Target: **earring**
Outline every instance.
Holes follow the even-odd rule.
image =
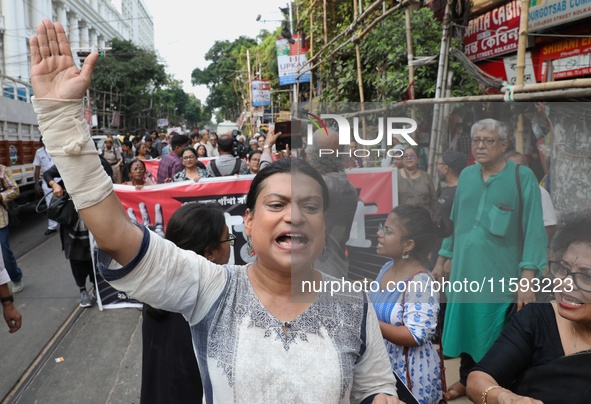
[[[405,250],[404,250],[402,254],[402,259],[408,259],[409,257],[409,251]]]
[[[249,257],[253,257],[255,254],[255,252],[252,244],[252,240],[249,236],[247,239],[246,250],[247,254]]]

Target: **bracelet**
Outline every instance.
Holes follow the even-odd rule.
[[[269,145],[264,145],[262,148],[263,150],[267,148],[271,148],[270,147]]]
[[[482,404],[487,404],[487,399],[488,393],[492,390],[497,388],[504,389],[502,386],[496,385],[491,385],[484,390],[482,394]]]
[[[9,296],[1,298],[0,299],[0,303],[3,303],[1,304],[8,302],[14,302],[14,299],[12,295],[9,295]]]

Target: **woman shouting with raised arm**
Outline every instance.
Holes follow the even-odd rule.
[[[259,172],[252,183],[247,196],[243,230],[257,259],[247,266],[217,265],[192,251],[183,250],[140,225],[131,222],[113,191],[112,183],[103,172],[83,117],[82,99],[89,85],[97,54],[89,54],[81,71],[76,70],[63,26],[45,19],[30,42],[32,59],[31,77],[36,96],[33,101],[46,144],[79,211],[100,248],[98,265],[105,279],[118,289],[157,308],[181,313],[189,323],[203,383],[204,403],[245,402],[399,403],[394,381],[374,310],[364,293],[305,290],[297,287],[302,280],[332,281],[313,268],[324,247],[325,235],[325,214],[328,204],[327,187],[319,173],[304,162],[294,159],[286,159],[272,164]]]

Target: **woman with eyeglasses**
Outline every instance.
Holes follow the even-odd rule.
[[[173,182],[189,181],[191,180],[195,182],[199,181],[202,177],[207,177],[206,167],[202,163],[198,161],[198,155],[195,149],[190,146],[186,146],[188,147],[183,148],[181,154],[182,163],[184,167],[184,169],[177,173],[173,178]]]
[[[473,369],[467,380],[467,394],[474,402],[491,403],[561,403],[577,404],[589,403],[591,393],[591,214],[587,211],[569,215],[561,221],[551,244],[551,255],[554,259],[549,260],[549,269],[552,276],[551,280],[541,279],[539,283],[531,283],[555,292],[555,301],[548,303],[528,304],[515,314],[486,355]]]
[[[432,339],[436,331],[439,308],[439,292],[431,289],[433,279],[428,270],[429,254],[437,237],[442,237],[450,234],[439,234],[439,228],[434,224],[428,211],[422,207],[406,205],[399,205],[391,211],[385,222],[379,226],[378,235],[377,253],[392,258],[382,268],[375,282],[379,285],[369,295],[376,311],[392,369],[398,380],[408,388],[421,404],[437,404],[443,397],[441,362],[437,351],[433,344]],[[404,401],[406,397],[399,396]]]
[[[146,185],[155,185],[156,183],[150,172],[146,170],[145,162],[138,158],[134,158],[130,163],[130,167],[129,171],[130,181],[125,182],[124,185],[130,185],[135,186],[136,190],[140,190]]]
[[[421,206],[428,210],[432,217],[435,217],[437,197],[431,176],[426,172],[419,168],[419,161],[420,151],[418,147],[409,145],[404,148],[402,159],[402,168],[398,170],[398,203],[401,205],[410,205]]]
[[[198,365],[194,354],[190,326],[181,314],[156,309],[144,304],[142,330],[142,369],[141,404],[188,403],[198,403],[202,401],[203,389]],[[227,264],[230,256],[230,249],[234,244],[235,236],[229,233],[225,220],[223,210],[218,204],[208,203],[206,204],[187,204],[178,209],[171,217],[167,226],[165,237],[179,247],[203,256],[212,262],[220,265]]]

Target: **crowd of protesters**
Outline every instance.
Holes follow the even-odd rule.
[[[399,203],[379,230],[377,252],[392,259],[381,270],[376,280],[381,286],[392,281],[430,283],[442,278],[454,279],[475,279],[485,274],[495,279],[514,278],[531,280],[541,275],[564,277],[559,266],[551,275],[546,265],[546,247],[558,224],[547,191],[540,186],[523,156],[511,150],[504,126],[493,118],[475,122],[471,129],[471,157],[454,150],[445,151],[437,163],[437,170],[442,186],[436,191],[430,175],[420,168],[421,147],[394,146],[401,156],[383,160],[382,167],[397,168]],[[467,394],[471,397],[484,397],[487,403],[502,402],[504,396],[514,399],[518,393],[535,395],[518,383],[518,375],[512,368],[513,380],[504,379],[496,367],[495,355],[489,349],[506,350],[506,339],[515,337],[505,327],[532,327],[518,311],[536,299],[527,291],[499,298],[481,294],[479,301],[466,301],[462,293],[447,292],[447,310],[440,313],[439,293],[435,293],[435,299],[423,300],[415,294],[392,294],[384,290],[371,295],[401,398],[426,403],[437,403],[445,397],[452,400]],[[344,209],[347,170],[371,165],[364,159],[349,156],[341,158],[316,157],[318,146],[311,145],[303,150],[286,151],[274,150],[278,134],[254,135],[249,138],[231,133],[217,134],[202,130],[190,136],[174,132],[155,143],[156,131],[139,139],[123,139],[121,150],[113,149],[113,141],[106,140],[103,156],[110,167],[119,167],[122,182],[141,190],[146,185],[183,181],[198,181],[202,178],[221,176],[257,174],[275,161],[304,155],[311,165],[319,171],[328,185],[330,203],[338,202],[332,214],[330,206],[326,212],[327,249],[317,260],[315,267],[323,273],[347,277],[346,243],[351,225],[356,206],[356,191],[351,185],[353,201],[351,209]],[[459,380],[446,387],[442,377],[442,359],[435,349],[434,341],[441,342],[445,356],[461,358]],[[157,389],[159,395],[171,397],[180,391],[196,397],[203,395],[203,390],[174,388],[161,377],[162,383],[152,380],[142,386]],[[560,311],[560,304],[545,309],[567,318],[577,304],[586,304],[583,297],[563,299],[570,308]],[[191,361],[177,370],[187,380],[200,375],[196,363]],[[144,351],[145,359],[170,358],[167,350],[151,358],[159,348],[151,341],[151,348]],[[143,161],[159,159],[157,180],[152,177]],[[332,136],[315,138],[315,142],[336,142],[322,147],[338,149],[335,132],[331,131]],[[532,363],[522,360],[518,368],[527,373]],[[147,367],[143,378],[159,379]],[[580,336],[578,347],[591,348]],[[340,239],[331,226],[345,231]],[[587,278],[575,278],[586,289]],[[502,263],[499,268],[499,248],[503,248]],[[164,327],[160,338],[170,338]],[[353,152],[357,146],[353,141],[348,149]],[[582,324],[578,335],[586,335]],[[504,212],[517,212],[507,218]],[[114,174],[112,180],[117,183],[120,179]],[[476,164],[469,165],[470,157]]]
[[[144,391],[154,390],[161,398],[142,396],[141,402],[164,402],[185,392],[189,400],[265,402],[329,402],[418,403],[433,404],[467,395],[475,403],[586,403],[591,392],[591,215],[587,212],[565,215],[558,224],[535,175],[518,153],[512,153],[507,127],[497,119],[476,119],[450,142],[450,147],[437,162],[437,174],[443,182],[440,191],[424,169],[426,152],[420,147],[393,146],[399,153],[380,164],[396,170],[399,202],[378,227],[376,253],[389,258],[374,281],[380,286],[369,295],[341,293],[330,298],[323,292],[292,296],[292,280],[333,281],[348,274],[333,270],[347,265],[347,240],[355,213],[356,189],[347,181],[347,170],[365,167],[367,162],[356,157],[319,159],[314,144],[300,150],[274,150],[279,135],[270,130],[266,135],[214,134],[205,129],[191,136],[174,132],[161,140],[156,132],[141,139],[125,139],[120,151],[107,139],[102,155],[113,171],[109,179],[92,153],[81,153],[82,157],[61,153],[53,156],[81,214],[105,254],[98,265],[107,282],[155,308],[182,314],[153,311],[147,319],[144,353],[154,368],[144,368]],[[167,241],[127,218],[113,192],[112,182],[126,181],[140,190],[147,184],[145,160],[159,159],[157,182],[198,181],[205,177],[255,174],[247,197],[244,221],[248,249],[255,262],[245,266],[224,265],[235,240],[224,225],[221,211],[210,211],[188,226],[191,212],[179,210],[166,231]],[[86,80],[53,79],[73,66],[63,27],[45,20],[31,40],[32,81],[36,96],[33,102],[50,152],[60,150],[71,139],[75,122],[61,116],[64,109],[75,113],[87,88],[96,56],[87,57]],[[479,291],[448,289],[445,316],[440,315],[440,290],[433,287],[445,279],[452,283],[490,281]],[[9,277],[0,271],[0,295],[10,332],[17,331],[21,321],[4,284]],[[446,388],[442,357],[460,357],[459,379]],[[536,305],[536,289],[548,278],[555,292],[548,302]],[[325,149],[339,150],[337,133],[329,131],[313,139]],[[178,335],[153,322],[161,314],[172,322]],[[422,289],[389,290],[390,283],[422,285]],[[177,366],[174,356],[185,357],[193,352],[196,359]],[[189,242],[193,237],[211,241],[207,246]],[[203,384],[190,384],[200,376]],[[443,346],[438,354],[434,340]],[[166,374],[154,370],[161,365]]]

